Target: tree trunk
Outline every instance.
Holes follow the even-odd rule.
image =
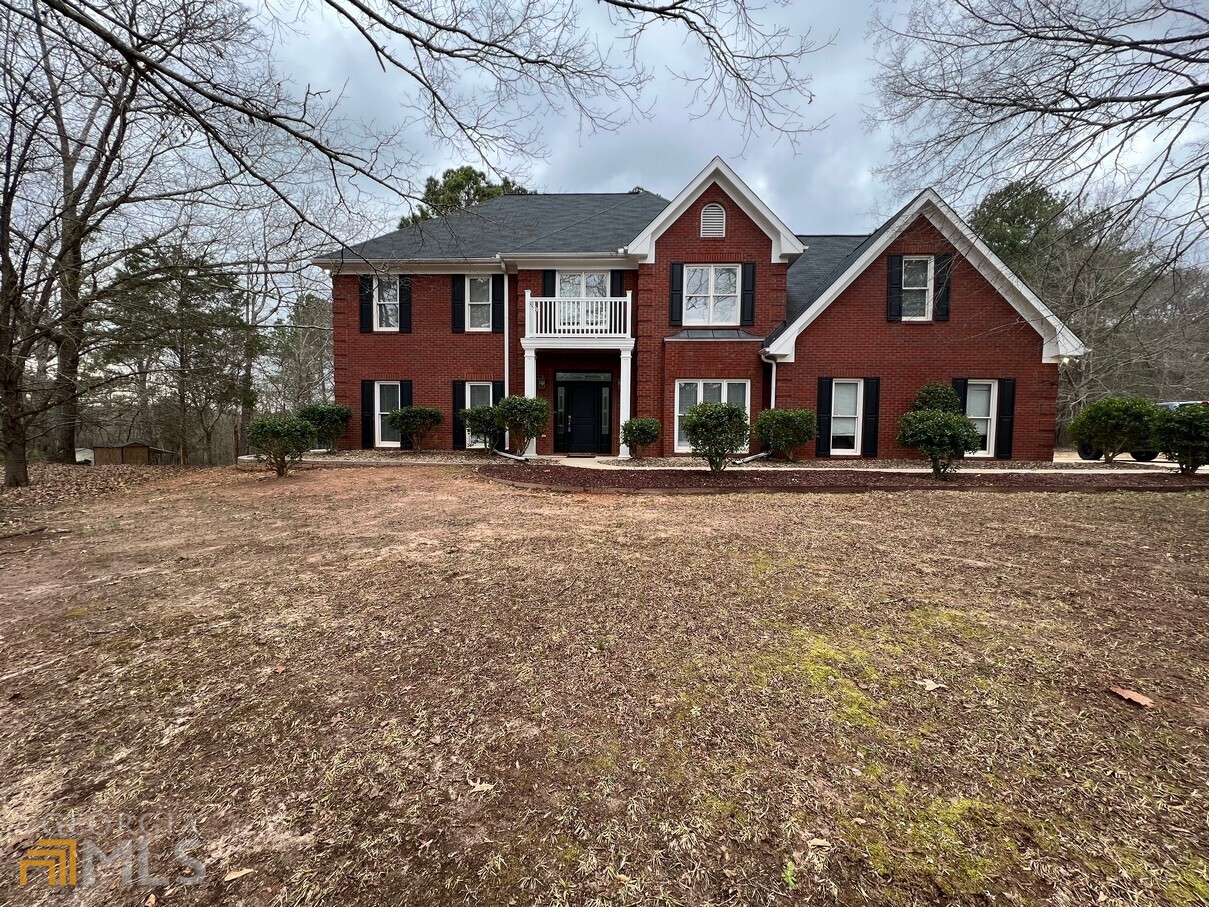
[[[29,482],[27,454],[27,427],[21,419],[6,416],[3,420],[4,454],[4,487],[9,488],[28,486]],[[16,401],[5,399],[5,408],[6,412],[14,412]]]
[[[78,384],[80,360],[80,348],[79,339],[82,319],[71,318],[64,321],[64,336],[58,344],[53,392],[55,397],[61,401],[54,412],[56,423],[51,437],[50,458],[53,462],[72,464],[76,463],[77,434],[80,416]]]

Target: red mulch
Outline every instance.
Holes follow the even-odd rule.
[[[946,490],[981,489],[1012,491],[1076,491],[1087,492],[1125,490],[1152,491],[1209,490],[1209,476],[1187,476],[1151,473],[1091,474],[1074,472],[1054,473],[959,473],[948,481],[938,481],[925,474],[881,472],[867,469],[851,470],[838,469],[789,471],[781,470],[753,470],[713,473],[703,470],[655,469],[605,470],[549,465],[491,463],[480,467],[479,472],[491,479],[521,485],[568,491],[646,492],[741,491],[747,490],[843,492],[941,489]]]

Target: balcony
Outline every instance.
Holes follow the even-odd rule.
[[[576,338],[589,339],[611,339],[630,338],[631,332],[632,294],[628,291],[624,297],[589,297],[573,298],[551,297],[534,297],[526,290],[525,297],[525,338],[556,339]]]

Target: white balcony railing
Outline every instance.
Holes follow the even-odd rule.
[[[588,337],[629,337],[631,333],[632,294],[628,291],[624,297],[591,298],[533,297],[530,291],[525,292],[525,337],[530,338]]]

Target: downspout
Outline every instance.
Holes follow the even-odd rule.
[[[765,362],[770,364],[771,368],[770,393],[770,409],[776,409],[776,387],[777,365],[777,359],[768,355],[767,348],[760,350],[760,358]]]
[[[508,278],[507,266],[498,253],[496,256],[500,261],[504,276],[504,282],[503,313],[504,317],[503,332],[503,396],[509,396],[510,384],[510,373],[509,364],[510,360],[509,341],[510,336],[509,323],[509,308],[508,303],[509,299]]]

